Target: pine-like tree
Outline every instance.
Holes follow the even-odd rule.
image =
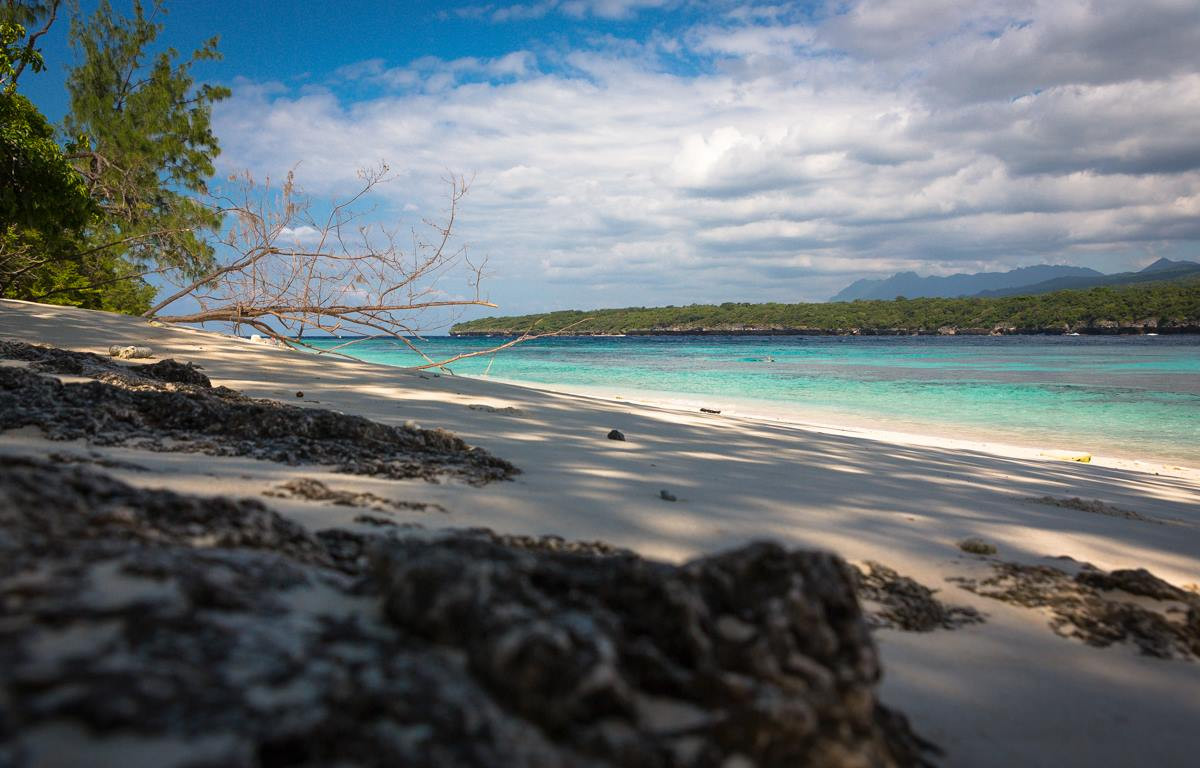
[[[152,55],[149,51],[164,26],[158,20],[166,14],[163,2],[154,2],[148,15],[142,3],[135,0],[131,18],[116,16],[108,0],[103,0],[87,21],[77,14],[71,21],[71,39],[79,60],[68,76],[71,108],[65,122],[66,133],[75,138],[69,150],[103,214],[87,232],[86,246],[119,253],[138,267],[174,267],[195,274],[211,266],[212,251],[205,234],[220,227],[220,215],[194,196],[207,192],[206,180],[214,173],[213,160],[219,152],[219,143],[211,128],[211,105],[231,95],[228,88],[196,83],[190,69],[195,62],[218,59],[217,38],[211,38],[182,62],[174,48]]]
[[[68,78],[71,108],[63,127],[70,138],[65,151],[54,141],[54,131],[33,104],[16,92],[16,81],[24,69],[39,70],[44,66],[35,41],[53,25],[61,0],[4,0],[0,9],[5,44],[0,69],[0,180],[0,295],[139,314],[149,308],[157,290],[142,278],[150,272],[170,268],[190,275],[210,269],[214,254],[207,234],[221,225],[221,214],[201,201],[219,146],[211,127],[211,105],[230,94],[227,88],[196,84],[190,69],[195,62],[219,58],[214,37],[183,61],[174,49],[151,53],[166,12],[161,0],[147,8],[135,0],[131,18],[118,17],[106,0],[86,19],[76,9],[69,34],[78,59]]]

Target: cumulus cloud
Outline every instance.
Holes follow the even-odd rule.
[[[350,188],[357,168],[387,157],[401,177],[383,190],[398,217],[437,213],[445,191],[438,180],[449,170],[476,175],[458,232],[490,260],[492,297],[507,311],[699,301],[823,299],[856,277],[910,269],[933,274],[1047,262],[1131,269],[1162,255],[1200,257],[1200,24],[1193,3],[1173,1],[1000,0],[985,2],[838,2],[801,17],[788,5],[731,8],[676,31],[620,41],[598,35],[589,46],[556,52],[515,50],[492,58],[422,59],[392,66],[379,59],[348,63],[338,78],[375,86],[366,98],[338,97],[336,85],[291,93],[265,83],[238,89],[216,114],[224,167],[275,173],[294,165],[305,188],[325,196]],[[649,0],[566,1],[477,8],[482,23],[551,13],[624,19],[660,2]]]

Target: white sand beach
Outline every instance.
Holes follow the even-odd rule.
[[[960,540],[976,536],[996,546],[1003,561],[1030,564],[1086,562],[1106,570],[1142,567],[1177,586],[1200,584],[1200,469],[1100,457],[1087,464],[1054,458],[1051,446],[1015,446],[885,432],[863,426],[794,424],[782,413],[749,414],[734,406],[717,415],[700,413],[693,399],[653,398],[653,403],[561,392],[320,357],[205,331],[152,326],[134,317],[0,300],[0,338],[105,354],[111,344],[148,345],[156,357],[196,363],[217,384],[257,397],[357,414],[382,422],[444,428],[521,468],[516,480],[475,487],[463,483],[383,480],[250,460],[55,443],[28,429],[0,434],[0,455],[100,452],[153,469],[143,473],[114,467],[110,473],[131,484],[197,493],[256,497],[291,477],[313,477],[336,489],[369,491],[383,497],[440,504],[446,512],[414,511],[396,515],[427,526],[481,526],[501,531],[603,541],[673,562],[761,538],[836,552],[851,561],[876,560],[932,588],[948,603],[974,607],[987,616],[984,623],[926,633],[878,630],[885,672],[883,701],[909,715],[916,731],[946,750],[944,763],[956,766],[1191,766],[1200,747],[1200,662],[1149,658],[1125,643],[1098,649],[1053,633],[1047,612],[980,597],[946,579],[983,575],[990,561],[959,550]],[[310,527],[354,526],[355,509],[270,497],[268,505]],[[1044,497],[1095,500],[1146,519],[1116,516],[1031,501]],[[625,442],[605,438],[611,429],[622,431]]]

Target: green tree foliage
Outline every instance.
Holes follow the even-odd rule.
[[[1063,332],[1077,328],[1081,330],[1108,329],[1110,323],[1130,327],[1152,318],[1163,327],[1200,327],[1200,278],[1185,279],[1118,287],[1108,286],[1035,295],[994,298],[928,298],[800,304],[749,304],[695,305],[684,307],[605,309],[587,312],[567,311],[517,317],[486,318],[455,325],[451,333],[519,334],[528,331],[547,333],[570,327],[570,333],[589,334],[699,332],[726,333],[750,332],[831,333],[935,333],[944,328],[975,332]]]
[[[211,128],[211,106],[231,93],[227,88],[196,84],[190,68],[197,62],[219,58],[214,37],[181,62],[174,48],[152,55],[148,52],[164,26],[157,20],[166,14],[162,2],[154,2],[148,14],[141,2],[134,1],[132,17],[122,18],[103,0],[86,22],[77,12],[71,23],[71,41],[80,60],[67,78],[71,107],[64,129],[75,138],[71,152],[103,214],[87,234],[87,245],[115,249],[136,265],[180,268],[187,274],[197,274],[211,266],[213,253],[205,234],[220,227],[220,215],[192,195],[204,193],[220,146]]]
[[[82,181],[55,140],[53,127],[28,99],[16,91],[17,80],[23,70],[40,71],[44,66],[39,52],[32,46],[33,38],[17,20],[38,21],[32,13],[17,14],[18,7],[9,4],[0,18],[0,295],[31,298],[79,277],[74,270],[56,268],[57,254],[74,249],[74,240],[98,212]]]
[[[194,62],[217,58],[214,38],[181,63],[176,50],[149,53],[162,28],[163,5],[156,1],[148,11],[136,1],[130,18],[117,17],[106,0],[85,20],[76,8],[70,34],[78,60],[68,79],[72,107],[64,128],[72,138],[65,152],[54,140],[54,131],[34,105],[15,91],[21,71],[44,68],[35,40],[54,23],[61,0],[0,0],[0,21],[3,25],[3,57],[0,61],[0,183],[0,296],[139,314],[149,308],[157,290],[143,279],[146,273],[171,267],[192,275],[211,266],[212,252],[205,235],[220,224],[220,215],[194,196],[206,192],[205,179],[213,173],[212,160],[220,150],[210,124],[211,104],[229,95],[228,89],[196,84],[190,70]]]

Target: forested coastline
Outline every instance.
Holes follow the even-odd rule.
[[[916,334],[967,335],[1037,334],[1200,333],[1200,279],[1193,278],[1140,285],[1061,291],[1042,295],[993,298],[928,298],[819,303],[749,303],[561,311],[535,315],[484,318],[456,324],[449,333],[458,336],[501,335],[559,332],[576,335],[717,334],[900,335]]]

